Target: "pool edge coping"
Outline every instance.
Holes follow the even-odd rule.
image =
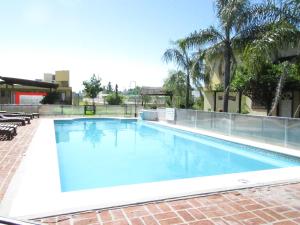
[[[242,189],[247,188],[264,186],[273,185],[279,185],[285,183],[294,183],[300,181],[300,176],[296,177],[298,178],[285,180],[283,179],[279,181],[260,183],[256,185],[251,184],[247,185],[248,184],[242,184],[237,187],[222,188],[221,190],[212,190],[204,192],[188,194],[184,195],[169,197],[150,200],[141,201],[129,203],[114,205],[116,206],[101,206],[100,202],[98,206],[90,207],[86,206],[74,208],[66,210],[60,210],[53,212],[48,212],[44,214],[34,214],[26,216],[22,216],[19,218],[39,218],[47,216],[56,215],[60,215],[68,213],[83,211],[95,209],[107,208],[124,206],[128,205],[137,204],[141,204],[151,202],[160,201],[164,201],[169,199],[173,199],[173,200],[177,199],[188,198],[192,196],[200,196],[207,195],[218,192],[225,192],[229,191]],[[20,173],[19,168],[21,168],[21,165],[16,172],[12,181],[9,187],[6,192],[2,202],[1,201],[1,206],[2,206],[8,192],[10,192],[10,194],[14,194],[16,190],[11,190],[11,185],[12,183],[16,184],[16,180],[20,183],[20,177]],[[32,140],[27,152],[29,156],[32,149],[33,148],[32,143],[35,140]],[[49,119],[44,119],[50,121],[54,124],[53,120],[54,121],[59,118],[53,118]],[[185,130],[177,125],[175,128],[181,130]],[[24,164],[26,159],[28,159],[27,155],[21,163]],[[102,118],[106,118],[111,119],[111,117],[99,117]],[[123,119],[118,117],[114,117],[118,119]],[[157,124],[157,122],[149,122],[152,123]],[[37,131],[38,132],[41,126],[40,125]],[[178,181],[186,180],[188,179],[182,179]],[[127,119],[135,119],[133,118],[124,118]],[[90,119],[94,119],[98,117],[94,117]],[[62,118],[60,119],[64,120],[67,118]],[[260,145],[259,148],[263,148]],[[239,173],[240,176],[243,173]],[[190,179],[196,179],[195,177]],[[158,181],[154,184],[159,183]],[[38,134],[36,132],[35,136]],[[12,188],[16,189],[16,187]],[[75,118],[70,118],[73,119]],[[206,135],[209,136],[211,135]],[[231,141],[233,140],[228,140]],[[246,143],[241,143],[244,144]],[[211,176],[214,177],[216,176]],[[165,181],[168,182],[170,181]]]

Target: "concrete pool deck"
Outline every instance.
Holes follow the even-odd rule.
[[[290,224],[284,220],[295,221],[291,224],[299,224],[299,215],[294,211],[299,211],[300,205],[300,184],[288,184],[281,186],[245,189],[241,191],[237,191],[237,196],[250,200],[254,202],[244,202],[247,207],[245,208],[240,201],[234,204],[239,204],[244,207],[244,211],[233,210],[231,206],[231,213],[227,213],[223,208],[221,213],[219,212],[218,216],[214,216],[213,213],[203,213],[213,211],[217,208],[205,209],[192,205],[190,201],[203,201],[207,202],[201,207],[208,207],[210,203],[216,204],[213,196],[220,196],[220,194],[212,195],[209,197],[194,197],[189,200],[165,201],[162,203],[153,203],[145,205],[107,211],[95,210],[89,213],[81,213],[74,215],[71,210],[68,215],[63,217],[56,217],[48,218],[49,224],[56,224],[56,219],[60,220],[64,218],[59,224],[77,224],[78,221],[81,224],[103,224],[104,221],[111,222],[106,224],[166,224],[179,223],[186,224],[196,222],[193,224],[239,224],[232,222],[241,216],[241,220],[249,221],[240,224],[270,224],[281,221],[284,224]],[[24,151],[24,147],[20,148],[24,142],[28,141],[34,132],[33,126],[26,130],[21,127],[18,132],[21,138],[10,141],[0,142],[0,150],[5,149],[19,156],[15,158],[22,158]],[[221,193],[225,196],[224,205],[233,203],[228,196],[235,192]],[[281,214],[281,211],[277,212],[274,208],[284,205],[288,210],[283,211],[281,217],[275,214],[271,215],[273,213]],[[51,197],[44,193],[45,196],[40,197],[39,205]],[[199,210],[205,216],[201,218],[193,215],[192,211],[197,214]],[[173,205],[180,204],[187,201],[187,209],[183,206],[173,207]],[[149,211],[148,206],[158,208],[156,213]],[[231,223],[225,223],[217,222],[217,218],[224,221],[232,219]],[[166,204],[169,208],[166,213],[160,206]],[[31,204],[35,204],[35,201],[30,201],[30,197],[26,204],[30,207]],[[49,180],[49,176],[44,176],[45,186]],[[53,203],[59,206],[59,199],[53,199]],[[41,119],[41,127],[44,131],[43,124],[46,120]],[[253,217],[254,211],[258,211],[258,216]],[[74,211],[86,210],[74,207]],[[244,215],[245,212],[253,212],[249,216]],[[270,205],[263,204],[258,200],[265,201]],[[259,204],[263,207],[248,206]],[[72,204],[74,196],[68,200]],[[42,149],[49,145],[44,143]],[[106,219],[102,220],[103,213]],[[256,193],[256,197],[249,194],[251,194]],[[148,214],[144,212],[140,214],[140,211],[146,211]],[[2,187],[5,182],[0,182]],[[269,221],[265,218],[269,215]],[[185,215],[190,218],[184,219]],[[215,207],[219,208],[220,203]],[[0,172],[6,174],[4,170]],[[277,177],[282,175],[277,173]],[[231,201],[226,203],[226,199]],[[93,208],[98,208],[95,204]],[[161,215],[156,214],[168,213]],[[166,195],[169,193],[161,193]],[[122,198],[121,194],[118,198]],[[249,209],[253,207],[253,211]],[[101,201],[101,198],[96,201]],[[5,183],[10,182],[6,180]],[[192,217],[187,216],[191,214]],[[152,220],[154,217],[154,223]]]

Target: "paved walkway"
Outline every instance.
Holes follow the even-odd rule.
[[[93,210],[88,212],[84,212],[46,218],[35,220],[40,221],[46,224],[75,225],[99,224],[106,225],[159,225],[180,224],[203,225],[209,225],[213,224],[220,225],[232,224],[253,225],[265,224],[288,225],[295,225],[300,224],[300,182],[293,184],[289,184],[247,189],[206,196],[201,196],[183,200],[166,201],[105,210]],[[31,125],[18,128],[18,134],[12,141],[0,141],[0,201],[1,201],[11,179],[21,161],[24,154],[39,124],[39,119],[34,119]]]
[[[300,224],[300,183],[293,184],[246,189],[207,196],[191,198],[190,199],[147,204],[108,210],[96,210],[74,214],[59,216],[37,220],[48,224],[75,225],[98,224],[109,225],[124,225],[128,224],[135,225],[159,225],[179,224],[202,225],[241,225],[259,225],[263,224],[286,225],[295,225]]]
[[[0,195],[0,203],[9,184],[25,153],[39,124],[39,119],[32,119],[31,124],[27,124],[24,126],[18,126],[17,131],[17,135],[11,140],[2,140],[2,137],[0,137]]]

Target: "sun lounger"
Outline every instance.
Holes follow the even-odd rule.
[[[15,135],[17,135],[17,128],[18,126],[14,124],[4,124],[6,123],[2,124],[0,122],[0,128],[3,127],[13,128],[14,134]]]
[[[5,122],[6,123],[10,123],[15,122],[20,123],[24,126],[26,124],[26,120],[24,118],[12,117],[6,117],[0,114],[0,121],[1,123]]]
[[[33,117],[37,116],[35,117],[39,118],[40,114],[38,113],[32,113]]]
[[[0,117],[1,119],[1,117],[4,118],[2,117],[7,118],[21,118],[25,119],[25,122],[26,120],[29,125],[30,123],[30,119],[31,121],[30,117],[20,115],[14,114],[1,114]]]
[[[33,119],[34,117],[35,116],[31,113],[17,112],[6,112],[8,113],[3,113],[4,116],[9,115],[15,115],[25,117],[30,117],[30,119]]]
[[[13,138],[14,134],[14,130],[13,128],[5,127],[0,127],[0,135],[4,135],[10,140]]]

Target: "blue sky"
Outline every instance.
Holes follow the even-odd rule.
[[[170,45],[170,41],[183,37],[195,30],[207,27],[215,22],[213,0],[70,0],[11,0],[0,2],[0,25],[1,29],[0,42],[0,55],[1,67],[0,74],[4,76],[13,76],[28,79],[42,78],[44,73],[64,69],[70,70],[71,84],[77,91],[81,89],[82,81],[87,79],[94,73],[100,76],[105,84],[109,81],[116,83],[122,88],[129,88],[130,81],[134,80],[139,85],[160,86],[167,75],[168,70],[172,69],[174,65],[166,65],[161,59],[163,53]]]

